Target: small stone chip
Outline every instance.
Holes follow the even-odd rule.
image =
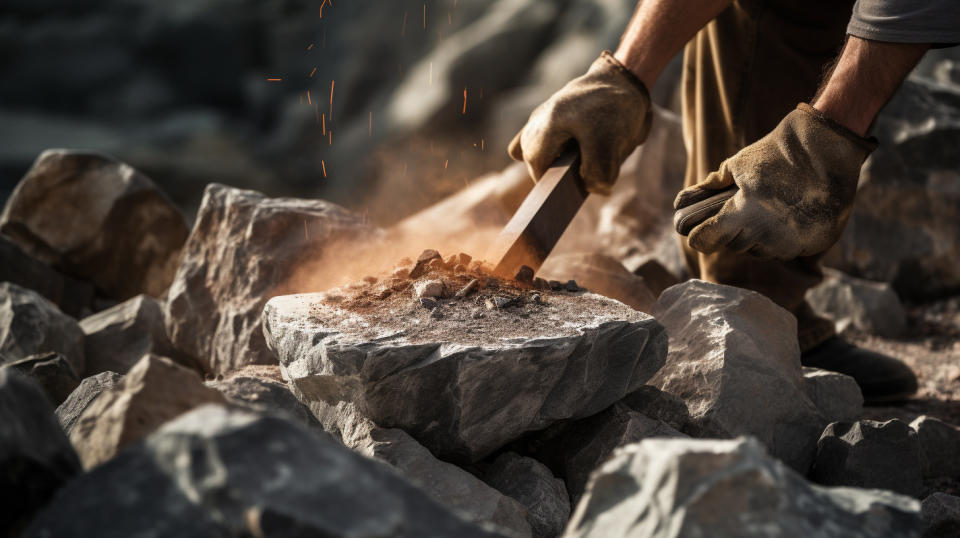
[[[439,252],[432,249],[428,249],[423,251],[417,259],[418,264],[421,263],[428,263],[433,260],[442,258]]]
[[[550,284],[544,279],[539,277],[536,277],[533,282],[533,287],[540,290],[550,290],[551,288]]]
[[[460,253],[456,256],[457,260],[457,263],[465,266],[469,266],[473,258],[469,255],[464,253]]]
[[[424,308],[432,310],[436,308],[439,304],[436,300],[427,297],[419,298],[420,305]]]
[[[417,264],[410,270],[409,275],[409,279],[416,279],[425,274],[428,266],[427,263],[417,262]]]
[[[542,296],[538,293],[534,293],[529,297],[531,297],[531,301],[536,304],[543,304]]]
[[[564,287],[567,291],[574,292],[580,291],[581,288],[578,285],[575,280],[568,280]]]
[[[534,276],[534,270],[530,267],[525,265],[521,265],[517,270],[516,274],[514,278],[518,282],[525,283],[529,284],[533,282]]]
[[[556,280],[550,280],[548,283],[551,290],[555,291],[559,291],[563,289],[564,289],[564,284]]]
[[[428,262],[428,266],[433,269],[445,269],[446,266],[442,259],[438,258],[434,258]]]
[[[424,298],[429,298],[442,297],[444,290],[444,283],[440,280],[428,280],[424,281],[416,282],[413,287],[414,297],[419,299]]]
[[[463,298],[472,293],[478,288],[479,284],[477,279],[473,279],[469,282],[455,294],[455,298]]]

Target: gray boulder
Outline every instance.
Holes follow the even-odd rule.
[[[80,379],[69,362],[62,354],[55,352],[50,352],[31,356],[23,359],[6,364],[5,368],[14,369],[30,377],[42,387],[52,405],[59,405],[70,396],[80,383]]]
[[[803,384],[806,395],[814,404],[827,422],[849,422],[857,420],[861,416],[863,409],[863,397],[859,387],[852,377],[835,372],[815,368],[803,367]]]
[[[35,292],[4,281],[0,286],[0,359],[10,361],[46,352],[57,352],[66,357],[75,372],[84,372],[84,336],[76,321],[62,312],[51,302]]]
[[[759,293],[733,287],[692,280],[667,289],[660,296],[653,315],[665,326],[670,338],[670,349],[665,366],[655,375],[650,384],[685,401],[691,420],[682,430],[691,436],[728,438],[744,435],[753,435],[766,445],[771,454],[801,472],[808,470],[825,421],[806,394],[796,333],[796,320],[792,315]]]
[[[56,409],[56,414],[65,433],[70,436],[79,418],[91,403],[102,393],[117,386],[124,376],[108,371],[83,379],[76,388]]]
[[[900,420],[895,419],[885,422],[863,421],[829,424],[818,443],[815,463],[810,475],[814,481],[826,485],[849,486],[892,490],[906,495],[917,496],[923,491],[920,450],[916,432]]]
[[[487,522],[509,530],[519,536],[531,536],[531,526],[528,522],[526,509],[520,502],[498,491],[470,473],[450,463],[439,460],[428,450],[402,430],[394,428],[381,428],[360,414],[352,404],[342,402],[335,406],[330,406],[321,402],[314,402],[310,407],[327,431],[348,447],[361,454],[387,463],[399,471],[405,478],[418,486],[437,502],[477,523]]]
[[[922,416],[914,420],[910,425],[916,432],[920,450],[920,459],[923,476],[927,478],[947,477],[960,478],[960,429],[935,418]]]
[[[767,455],[759,442],[749,438],[731,440],[651,439],[622,448],[592,476],[587,492],[577,507],[564,536],[607,538],[654,536],[661,538],[687,537],[738,538],[802,537],[843,538],[920,537],[919,502],[890,492],[849,488],[828,488],[811,485],[793,470]]]
[[[321,425],[308,408],[296,398],[282,378],[278,366],[249,366],[231,373],[225,377],[205,382],[206,386],[217,390],[226,396],[229,401],[261,413],[276,413],[310,428],[320,429]]]
[[[526,507],[527,518],[535,538],[553,538],[561,535],[569,519],[571,510],[569,497],[563,481],[553,476],[549,469],[537,460],[506,451],[483,469],[483,477],[486,482],[505,495],[517,500]]]
[[[930,495],[921,502],[921,515],[927,528],[923,538],[954,538],[960,535],[960,497],[938,492]]]
[[[166,334],[162,307],[156,300],[146,294],[141,294],[115,306],[97,313],[80,321],[80,326],[85,335],[86,376],[108,371],[124,374],[147,353],[167,357],[184,366],[198,369],[196,361],[175,349]]]
[[[47,263],[93,283],[110,297],[122,300],[144,292],[159,298],[171,282],[188,229],[184,216],[150,179],[128,165],[98,153],[57,149],[42,152],[10,197],[0,218],[0,230],[30,254]]]
[[[9,368],[0,368],[0,468],[0,489],[4,502],[0,504],[0,536],[15,538],[36,512],[47,504],[57,490],[82,471],[77,456],[53,414],[51,405],[39,387],[22,374]]]
[[[367,230],[361,216],[324,201],[286,198],[268,198],[259,193],[210,184],[207,188],[194,226],[183,252],[181,262],[168,295],[165,311],[168,333],[175,346],[187,354],[200,360],[204,371],[215,374],[224,373],[248,364],[273,364],[277,360],[266,348],[260,323],[260,315],[267,300],[274,295],[299,291],[296,283],[289,282],[296,272],[319,260],[328,248],[338,241],[358,240]],[[299,285],[314,289],[315,282],[307,281]]]
[[[146,535],[155,537],[314,536],[353,538],[392,536],[400,537],[501,536],[494,532],[482,530],[450,513],[387,466],[351,452],[334,441],[313,435],[310,431],[277,416],[262,416],[217,406],[205,406],[170,422],[141,443],[136,443],[110,461],[70,483],[34,521],[22,537],[124,537]]]
[[[87,469],[109,460],[122,448],[146,436],[168,421],[196,407],[209,403],[226,403],[224,396],[219,392],[203,385],[202,381],[196,373],[174,363],[168,359],[146,354],[117,385],[104,391],[90,402],[77,420],[71,432],[70,439]]]
[[[480,318],[458,311],[440,319],[429,318],[425,310],[421,315],[429,320],[429,332],[420,331],[422,320],[414,313],[397,313],[391,325],[372,325],[360,315],[344,312],[328,293],[273,297],[264,308],[263,325],[268,345],[276,354],[287,377],[306,402],[353,402],[361,413],[383,427],[398,427],[409,433],[438,457],[452,461],[477,461],[527,432],[540,430],[559,420],[591,416],[641,386],[663,364],[667,337],[655,319],[613,300],[587,293],[573,294],[559,292],[544,298],[544,305],[524,319],[509,309],[486,310]],[[472,302],[443,307],[471,310]]]
[[[0,267],[0,282],[10,282],[24,288],[34,290],[55,304],[65,313],[77,318],[88,309],[94,297],[94,287],[89,283],[66,276],[31,256],[9,239],[0,234],[0,260],[4,260]]]
[[[842,332],[849,326],[871,334],[891,338],[899,336],[906,328],[906,313],[896,293],[890,284],[883,282],[875,282],[851,277],[839,271],[824,269],[825,277],[821,284],[807,291],[806,299],[816,313],[834,321],[838,332]]]

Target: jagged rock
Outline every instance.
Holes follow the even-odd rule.
[[[643,278],[630,272],[619,262],[609,256],[598,254],[562,254],[548,257],[538,274],[545,279],[555,279],[563,281],[575,280],[578,286],[583,286],[595,293],[618,300],[637,310],[650,313],[657,297],[650,291]]]
[[[74,317],[79,317],[90,305],[94,297],[94,287],[90,284],[64,275],[26,253],[18,245],[0,234],[0,260],[4,260],[0,267],[0,282],[9,282],[35,291],[55,304],[64,312]]]
[[[168,421],[189,410],[207,403],[226,403],[224,396],[218,391],[204,386],[199,376],[194,372],[176,364],[168,359],[147,354],[136,363],[116,386],[104,391],[91,402],[77,420],[70,435],[71,441],[76,448],[84,467],[89,469],[110,459],[122,448],[146,436]]]
[[[104,372],[94,376],[83,379],[77,387],[56,409],[56,414],[65,433],[70,436],[79,418],[91,403],[103,392],[113,388],[122,380],[123,376],[114,372]]]
[[[75,372],[84,372],[84,364],[83,333],[74,319],[64,314],[51,302],[35,292],[3,281],[0,285],[0,357],[7,361],[16,360],[40,353],[57,352],[65,356]]]
[[[651,439],[622,448],[592,476],[585,495],[578,505],[564,536],[610,538],[642,536],[677,537],[709,536],[713,538],[786,537],[816,536],[825,538],[880,537],[920,537],[919,503],[914,499],[883,491],[820,487],[806,482],[801,475],[765,453],[762,445],[752,438],[732,440]]]
[[[550,294],[531,316],[522,317],[512,308],[486,310],[482,317],[467,315],[474,306],[468,301],[443,306],[449,314],[425,325],[408,313],[382,314],[383,320],[374,324],[322,293],[276,297],[267,302],[263,318],[267,343],[278,357],[287,377],[306,401],[350,402],[381,427],[401,427],[439,457],[453,461],[476,461],[525,433],[544,428],[559,420],[593,415],[639,387],[662,365],[666,349],[666,334],[656,320],[615,301],[588,293],[575,295],[559,292]]]
[[[248,364],[268,364],[277,362],[264,345],[260,316],[265,302],[273,295],[298,291],[297,285],[288,281],[298,269],[320,259],[325,249],[335,242],[355,239],[366,230],[362,217],[328,202],[287,198],[268,198],[259,193],[212,184],[207,187],[194,227],[184,248],[180,266],[169,292],[165,312],[168,333],[174,345],[187,354],[200,360],[205,371],[211,373],[223,373]],[[312,288],[312,282],[303,285]]]
[[[960,178],[960,156],[955,149],[960,146],[960,88],[914,78],[905,82],[876,119],[870,133],[879,139],[879,147],[865,163],[861,172],[856,203],[843,236],[825,259],[826,264],[864,278],[891,283],[900,297],[909,299],[940,298],[960,288],[960,225],[960,191],[956,187]]]
[[[51,406],[38,386],[21,373],[9,368],[0,368],[0,477],[0,489],[3,493],[3,502],[0,506],[0,536],[14,538],[32,518],[35,512],[47,504],[57,490],[82,471],[77,456],[53,414]]]
[[[32,356],[9,363],[5,367],[19,371],[36,381],[43,389],[52,405],[60,405],[79,385],[80,379],[67,359],[61,353],[50,352]]]
[[[382,464],[356,454],[333,441],[315,435],[299,425],[276,416],[264,416],[207,405],[169,423],[143,441],[132,446],[113,459],[70,483],[33,522],[22,538],[57,537],[120,537],[149,535],[157,538],[251,536],[325,536],[333,538],[499,536],[496,532],[485,531],[458,518]]]
[[[166,333],[161,305],[150,296],[141,294],[113,307],[88,317],[80,321],[80,326],[85,335],[86,376],[108,371],[124,374],[147,353],[166,357],[190,368],[197,368],[195,361],[173,347]]]
[[[185,218],[166,196],[147,177],[128,165],[101,154],[57,149],[43,152],[11,195],[0,218],[0,230],[30,254],[49,264],[62,268],[75,276],[89,280],[109,296],[120,300],[144,293],[159,297],[171,283],[181,248],[188,234]]]
[[[321,428],[320,424],[308,408],[295,397],[281,377],[279,366],[249,366],[231,373],[224,378],[206,382],[207,386],[216,389],[225,395],[229,401],[249,408],[254,411],[277,413],[310,428]]]
[[[517,500],[526,507],[528,521],[532,530],[532,536],[536,538],[553,538],[561,535],[570,515],[571,508],[567,491],[562,480],[555,478],[548,468],[536,460],[507,451],[498,457],[482,471],[484,480],[503,494]]]
[[[815,463],[810,475],[813,480],[821,484],[886,489],[913,496],[919,495],[923,490],[919,445],[916,432],[900,420],[895,419],[885,422],[863,421],[829,424],[819,441]]]
[[[960,478],[960,429],[937,419],[926,416],[920,416],[909,425],[916,431],[920,450],[920,460],[923,474],[925,478],[945,477]]]
[[[808,469],[825,422],[805,392],[796,332],[796,320],[792,315],[759,293],[733,287],[693,280],[665,289],[654,308],[653,316],[664,325],[670,337],[670,350],[665,365],[649,383],[684,400],[690,413],[690,422],[681,430],[695,437],[714,437],[729,438],[741,435],[753,435],[766,445],[771,454],[803,473]]]
[[[849,326],[868,333],[890,338],[898,337],[906,329],[906,314],[896,293],[889,283],[871,281],[855,278],[838,271],[825,269],[825,277],[822,283],[807,292],[806,299],[815,312],[834,321],[838,332],[842,332]]]
[[[425,298],[431,298],[442,297],[444,290],[444,283],[440,280],[426,280],[415,282],[413,286],[414,297],[418,299]]]
[[[960,497],[938,492],[930,495],[921,502],[921,513],[923,521],[928,526],[923,538],[954,538],[960,535]]]
[[[520,536],[531,536],[531,529],[526,517],[526,510],[519,501],[506,496],[468,472],[454,465],[437,459],[424,447],[402,430],[394,428],[381,428],[360,414],[352,404],[344,402],[331,406],[321,402],[313,402],[310,407],[327,431],[350,448],[362,454],[385,462],[396,468],[406,478],[417,485],[438,503],[456,510],[474,522],[489,522],[511,531]]]
[[[857,420],[861,415],[863,408],[863,397],[859,387],[852,377],[835,372],[815,368],[803,367],[804,389],[807,396],[814,404],[827,422],[849,422]]]

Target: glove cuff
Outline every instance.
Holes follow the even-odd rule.
[[[639,77],[618,60],[615,57],[609,50],[604,50],[597,61],[602,61],[608,66],[627,80],[640,94],[645,105],[645,111],[643,121],[642,134],[641,132],[639,143],[643,143],[649,134],[653,118],[652,101],[648,89]]]
[[[865,157],[874,151],[878,146],[878,140],[874,137],[862,137],[848,128],[828,117],[823,113],[815,108],[811,104],[801,102],[797,106],[797,110],[805,113],[811,116],[817,121],[846,138],[860,148],[866,153]]]

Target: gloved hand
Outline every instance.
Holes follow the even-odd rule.
[[[711,253],[724,246],[738,252],[746,252],[760,257],[786,260],[822,253],[838,240],[848,220],[855,196],[861,165],[877,145],[875,139],[863,138],[828,118],[808,104],[802,103],[788,114],[772,132],[721,163],[719,170],[711,173],[701,182],[678,193],[674,205],[678,210],[703,200],[735,184],[740,190],[725,203],[719,212],[690,231],[688,242],[691,247],[705,253]]]
[[[559,156],[572,139],[578,144],[581,158],[580,173],[589,192],[609,195],[623,162],[636,147],[646,139],[652,119],[652,109],[649,94],[643,83],[606,50],[591,66],[586,74],[571,81],[533,111],[527,123],[509,144],[509,154],[516,160],[526,162],[531,177],[538,180]]]

